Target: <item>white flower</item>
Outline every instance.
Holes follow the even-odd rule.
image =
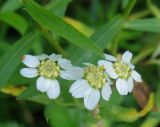
[[[134,69],[134,65],[130,62],[132,58],[132,53],[128,51],[126,51],[122,56],[121,58],[117,58],[113,56],[105,54],[105,56],[106,60],[101,60],[100,59],[99,64],[104,66],[108,74],[111,78],[116,79],[116,87],[118,91],[121,95],[127,95],[127,94],[132,92],[134,86],[133,85],[133,80],[137,81],[138,82],[142,82],[141,75],[137,72]]]
[[[30,55],[26,55],[24,56],[22,61],[27,67],[28,68],[23,68],[20,70],[20,74],[25,77],[29,78],[33,78],[38,76],[39,78],[37,79],[36,86],[37,90],[38,90],[41,92],[46,92],[48,96],[50,99],[54,99],[58,97],[60,93],[60,87],[59,82],[55,79],[59,76],[63,78],[63,76],[61,72],[65,71],[70,68],[72,67],[71,61],[68,60],[64,58],[63,59],[61,55],[52,54],[49,56],[45,54],[41,54],[43,55],[34,56]]]
[[[112,84],[112,83],[107,74],[104,67],[100,65],[96,66],[91,64],[86,64],[86,66],[84,68],[76,67],[75,66],[65,71],[62,71],[62,77],[68,80],[76,80],[72,85],[70,88],[69,92],[71,93],[73,97],[78,98],[84,98],[84,103],[85,107],[89,110],[93,110],[97,105],[100,99],[100,90],[104,100],[108,101],[112,93],[110,85]]]

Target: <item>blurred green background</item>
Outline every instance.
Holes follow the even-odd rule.
[[[69,87],[72,82],[68,81],[67,82],[61,81],[61,96],[56,100],[49,100],[46,95],[38,92],[35,87],[35,83],[36,79],[27,79],[20,76],[19,71],[23,66],[20,59],[25,53],[38,54],[44,53],[48,54],[55,53],[59,53],[72,60],[75,65],[81,65],[82,62],[91,62],[96,63],[96,60],[101,58],[89,51],[90,46],[86,47],[81,44],[75,43],[69,43],[73,41],[72,37],[65,37],[58,32],[58,28],[65,27],[65,25],[60,27],[58,25],[56,30],[49,29],[47,23],[50,25],[55,22],[54,18],[45,20],[46,13],[41,12],[42,8],[39,11],[35,9],[30,10],[29,5],[21,0],[0,0],[0,127],[84,127],[160,127],[160,0],[74,0],[37,0],[36,2],[48,10],[48,14],[53,14],[59,17],[82,33],[86,38],[90,38],[106,53],[110,53],[114,55],[129,50],[134,53],[133,62],[136,66],[136,68],[141,74],[144,82],[140,84],[136,83],[133,93],[126,96],[120,96],[113,87],[113,93],[109,102],[106,102],[101,99],[100,108],[91,112],[84,109],[82,99],[75,100],[69,95],[68,91]],[[32,11],[40,17],[37,18],[32,15]],[[70,32],[72,35],[72,31],[66,29],[66,33]]]

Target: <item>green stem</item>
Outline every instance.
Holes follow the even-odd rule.
[[[128,4],[126,8],[123,13],[123,14],[126,19],[129,15],[135,4],[137,0],[129,0]]]
[[[136,64],[143,59],[149,55],[153,52],[154,48],[147,48],[149,49],[144,49],[146,50],[141,52],[141,53],[134,57],[133,61],[131,61],[135,64]]]
[[[61,100],[55,100],[55,102],[57,105],[64,106],[68,107],[73,106],[77,107],[81,109],[84,109],[84,107],[82,107],[80,103],[75,99],[75,101],[73,102],[68,102],[68,103],[60,101]]]
[[[147,0],[147,5],[149,9],[155,17],[160,18],[160,11],[157,6],[154,5],[151,1],[152,0]]]
[[[159,65],[160,67],[160,59],[153,59],[155,60],[150,60],[146,62],[146,65],[152,64]]]
[[[111,46],[112,51],[111,49],[113,55],[116,55],[118,48],[119,39],[121,35],[122,31],[120,31],[117,35],[113,42],[112,46],[111,44],[112,48]]]
[[[71,102],[69,103],[64,103],[63,101],[63,103],[57,100],[54,102],[58,105],[63,106],[76,106],[76,104]]]
[[[67,57],[67,53],[63,50],[57,41],[53,38],[52,34],[50,34],[47,30],[42,27],[41,26],[41,30],[44,36],[52,46],[57,52],[61,54],[65,57]]]
[[[135,13],[130,16],[129,15],[129,20],[133,20],[145,17],[149,15],[150,13],[150,11],[148,10],[142,10],[142,11]]]
[[[136,2],[138,0],[130,0],[128,3],[127,7],[126,8],[123,13],[124,18],[127,19]],[[113,55],[115,55],[117,53],[118,45],[122,30],[121,30],[116,37],[111,46],[111,50]],[[125,21],[125,20],[124,19],[124,21]],[[124,25],[124,22],[123,23]]]

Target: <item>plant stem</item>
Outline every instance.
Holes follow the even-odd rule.
[[[147,5],[149,9],[155,17],[160,18],[160,11],[157,6],[154,5],[151,1],[152,0],[147,0]]]
[[[142,52],[135,57],[134,58],[132,62],[135,64],[136,64],[147,56],[151,54],[154,50],[154,48],[147,48],[149,49],[144,49],[146,50]]]
[[[130,0],[128,3],[126,8],[123,13],[124,18],[127,19],[136,2],[138,0]],[[119,39],[121,35],[122,29],[118,34],[113,42],[113,44],[111,46],[111,50],[113,55],[116,55],[118,47]],[[124,21],[125,21],[125,20],[124,19]],[[123,23],[124,25],[124,22]]]
[[[92,116],[94,119],[96,123],[94,125],[97,127],[105,127],[104,120],[103,122],[101,115],[100,117],[100,112],[99,105],[97,105],[97,106],[92,112]]]
[[[42,32],[44,36],[52,46],[57,52],[61,54],[65,57],[67,57],[67,54],[62,48],[57,41],[53,38],[52,34],[49,33],[48,30],[47,30],[42,27],[40,27]]]
[[[129,15],[135,4],[137,0],[129,0],[128,4],[126,8],[123,13],[123,14],[126,19]]]
[[[119,31],[119,32],[114,40],[112,46],[111,44],[112,48],[111,46],[112,52],[113,53],[111,54],[116,55],[118,47],[119,39],[121,35],[122,31]]]
[[[76,101],[72,102],[68,102],[68,103],[60,101],[61,100],[55,100],[55,103],[58,105],[69,107],[72,106],[77,107],[81,109],[84,109],[84,107],[82,107],[80,103],[75,99],[77,101],[75,102]]]
[[[145,17],[149,15],[150,13],[150,11],[148,10],[142,10],[142,11],[135,13],[130,16],[129,15],[129,20],[133,20]]]

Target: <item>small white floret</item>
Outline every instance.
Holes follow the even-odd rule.
[[[23,63],[28,67],[34,68],[39,66],[40,63],[37,57],[36,56],[28,55],[24,55],[23,59],[22,60]]]

